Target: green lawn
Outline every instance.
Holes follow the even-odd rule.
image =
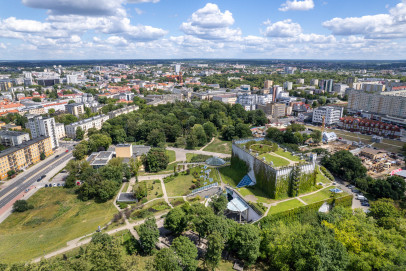
[[[299,162],[300,160],[301,159],[297,156],[293,156],[290,152],[284,152],[284,150],[282,149],[278,149],[275,153],[290,160],[295,162]]]
[[[227,154],[231,154],[232,150],[232,142],[230,141],[226,141],[216,138],[215,138],[212,143],[211,143],[208,145],[203,149],[204,151],[222,153]]]
[[[122,190],[123,193],[127,192],[128,188],[130,183],[128,182],[127,181],[124,185],[123,189]]]
[[[268,215],[270,215],[278,213],[292,209],[299,207],[304,206],[304,204],[295,198],[290,200],[283,202],[271,207],[268,213]]]
[[[225,166],[227,167],[223,167],[219,168],[219,173],[220,171],[221,177],[223,182],[228,184],[233,187],[236,187],[241,180],[248,172],[241,170],[236,170],[232,168],[230,167],[232,166]]]
[[[176,155],[175,151],[171,150],[166,150],[166,153],[169,157],[169,163],[176,161]]]
[[[29,199],[29,203],[33,204],[34,209],[21,213],[14,213],[7,218],[0,226],[0,257],[1,261],[6,263],[23,262],[27,261],[58,249],[65,246],[66,242],[84,235],[94,232],[98,226],[103,226],[112,219],[113,215],[117,212],[111,201],[99,204],[92,201],[83,202],[77,199],[77,196],[72,189],[58,188],[46,188],[40,190]]]
[[[319,167],[317,167],[316,183],[317,184],[321,182],[322,183],[327,184],[325,183],[330,183],[330,180],[322,174]]]
[[[329,190],[336,187],[332,186],[330,186],[314,194],[302,197],[299,197],[308,204],[309,204],[325,200],[329,199],[332,193]],[[340,197],[346,194],[344,192],[337,195],[341,196]]]
[[[163,194],[161,184],[159,180],[148,180],[144,182],[146,182],[147,183],[148,191],[147,201],[151,200],[155,198],[163,197]]]
[[[200,175],[200,167],[196,167],[196,168],[191,169],[191,173],[189,175],[185,175],[181,174],[179,176],[175,177],[175,179],[169,182],[165,183],[165,185],[168,196],[183,196],[188,194],[192,191],[190,189],[193,184],[193,179],[195,179],[193,175],[193,171],[197,171]],[[213,168],[212,167],[209,177],[214,179],[212,183],[218,182],[218,176],[215,169]],[[211,184],[208,180],[206,185]]]
[[[268,153],[264,153],[266,154],[259,155],[258,158],[262,159],[264,156],[268,163],[272,161],[273,162],[273,166],[276,167],[287,166],[291,163],[289,161],[283,158],[278,157]]]
[[[275,200],[270,198],[265,194],[261,188],[254,186],[250,186],[248,187],[238,188],[237,190],[241,195],[245,197],[251,195],[255,196],[257,198],[256,202],[259,203],[269,203],[267,204],[274,202]]]

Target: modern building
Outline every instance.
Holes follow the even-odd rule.
[[[102,128],[103,123],[109,120],[109,116],[103,114],[97,116],[79,121],[66,126],[65,127],[66,136],[70,138],[76,138],[76,130],[80,127],[85,133],[86,136],[87,132],[90,128],[94,128],[98,130]]]
[[[68,75],[66,76],[67,82],[67,84],[78,84],[78,76],[76,75]]]
[[[305,80],[303,78],[299,78],[296,80],[296,84],[304,84]]]
[[[110,119],[118,116],[123,114],[127,114],[134,111],[139,110],[139,106],[135,105],[131,105],[131,106],[124,107],[120,109],[115,110],[108,113],[108,115]]]
[[[315,123],[322,123],[323,121],[323,116],[325,119],[324,121],[326,125],[330,125],[339,123],[341,116],[342,118],[343,112],[343,108],[341,107],[324,106],[316,109],[313,112],[312,122]]]
[[[104,166],[108,164],[109,161],[113,158],[114,152],[110,151],[100,151],[102,152],[97,152],[93,153],[89,156],[87,160],[94,169],[96,169]]]
[[[32,138],[34,139],[43,136],[50,137],[51,144],[53,149],[59,147],[59,143],[56,131],[56,127],[55,120],[54,118],[45,118],[41,116],[37,116],[29,115],[28,117],[27,115],[28,121],[28,128],[30,129]]]
[[[15,131],[4,130],[0,130],[0,140],[2,145],[9,146],[17,146],[25,142],[30,140],[30,137],[28,133]]]
[[[358,132],[366,134],[375,135],[393,138],[400,138],[402,135],[400,127],[390,124],[379,121],[369,119],[361,118],[348,117],[344,117],[340,119],[338,126],[346,130],[353,132]]]
[[[327,80],[323,80],[321,81],[322,85],[321,87],[324,91],[329,93],[333,92],[334,81],[331,79]]]
[[[263,105],[259,105],[258,104],[257,109],[261,110],[267,115],[272,117],[273,118],[277,118],[286,116],[286,109],[287,107],[285,103],[270,103]]]
[[[318,86],[319,82],[319,80],[317,79],[311,79],[311,81],[310,85],[314,86]]]
[[[80,103],[70,103],[72,104],[67,104],[66,107],[67,112],[75,116],[79,116],[85,113],[84,106],[84,104]]]
[[[237,100],[237,95],[234,93],[230,94],[224,94],[213,96],[212,99],[214,101],[220,101],[224,103],[231,104],[235,104]]]
[[[60,82],[60,78],[39,78],[41,79],[37,79],[37,84],[43,86],[52,86],[56,84],[59,84]]]
[[[404,119],[406,118],[406,91],[377,92],[367,92],[360,90],[350,90],[348,96],[348,112],[368,112],[372,114],[386,115]]]
[[[264,89],[270,89],[273,85],[273,81],[271,80],[265,80],[264,85]]]
[[[49,137],[39,137],[34,139],[24,142],[20,145],[9,148],[0,152],[0,179],[4,179],[7,178],[7,172],[11,170],[17,171],[27,167],[40,161],[41,152],[46,156],[52,155],[52,146],[51,141]]]
[[[55,128],[56,135],[57,139],[65,138],[66,136],[65,129],[65,125],[62,123],[56,123]]]
[[[338,139],[337,135],[333,132],[323,132],[322,137],[322,141],[326,143],[330,142],[335,141]]]

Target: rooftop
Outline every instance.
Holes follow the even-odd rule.
[[[31,145],[39,142],[49,137],[42,136],[25,142],[17,146],[14,146],[2,151],[0,151],[0,157],[3,157],[15,152]]]

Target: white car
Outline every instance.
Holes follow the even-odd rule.
[[[53,183],[53,187],[56,187],[58,185],[55,183]]]

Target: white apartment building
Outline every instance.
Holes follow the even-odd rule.
[[[0,130],[0,140],[2,145],[9,146],[17,146],[25,142],[30,140],[29,134],[24,132],[13,131],[5,130]]]
[[[79,121],[66,126],[65,127],[66,136],[70,138],[76,138],[76,130],[77,130],[79,126],[84,131],[86,136],[88,130],[91,128],[95,128],[99,130],[102,128],[103,123],[109,120],[109,116],[102,114],[104,115],[99,115],[94,117]]]
[[[310,85],[314,86],[318,86],[319,84],[319,80],[317,79],[312,79]]]
[[[65,128],[64,124],[62,123],[56,123],[55,130],[57,139],[60,139],[66,137]]]
[[[271,103],[273,95],[271,94],[262,95],[250,94],[242,94],[237,96],[237,100],[236,103],[241,104],[247,112],[248,111],[255,110],[258,104],[259,105],[264,105],[268,103]]]
[[[139,106],[135,105],[130,105],[132,106],[129,106],[119,109],[109,112],[108,115],[110,119],[118,116],[123,114],[127,114],[131,112],[135,111],[139,109]]]
[[[356,90],[350,90],[348,96],[348,111],[362,111],[371,113],[375,114],[386,115],[401,118],[406,118],[406,90],[401,91],[381,92],[367,92]]]
[[[299,78],[296,80],[296,84],[304,84],[305,80],[303,78]]]
[[[293,86],[293,83],[291,82],[287,82],[289,81],[285,82],[284,81],[283,86],[284,90],[292,90]]]
[[[66,76],[67,82],[67,84],[78,84],[78,76],[76,75],[68,75]]]
[[[346,84],[343,84],[338,83],[334,84],[333,88],[333,92],[337,93],[339,95],[343,95],[345,94],[345,90],[350,87]]]
[[[342,118],[343,113],[343,109],[341,106],[340,108],[329,106],[323,106],[325,107],[320,107],[314,110],[313,115],[312,122],[315,123],[322,123],[323,121],[323,117],[325,117],[325,124],[328,125],[339,123],[341,116]]]
[[[31,132],[32,139],[34,139],[43,136],[49,136],[51,141],[52,147],[53,149],[59,147],[59,143],[58,138],[56,132],[56,128],[55,119],[53,118],[44,118],[41,116],[34,116],[30,115],[32,116],[28,116],[28,126]]]
[[[72,104],[67,104],[66,107],[67,112],[75,116],[79,116],[85,113],[84,108],[84,104],[80,103],[70,103]]]

